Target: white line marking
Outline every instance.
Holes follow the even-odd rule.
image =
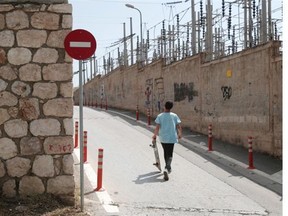
[[[70,43],[70,47],[73,47],[78,48],[76,47],[81,48],[90,48],[91,46],[91,42],[77,42],[71,41]]]
[[[106,189],[102,191],[96,192],[97,196],[103,207],[107,213],[117,213],[119,212],[119,208],[118,207],[113,201],[110,197]],[[96,173],[93,169],[91,165],[89,163],[85,163],[84,166],[84,171],[91,185],[96,189],[97,185],[97,177]],[[74,149],[74,153],[79,161],[80,161],[80,149],[78,148],[76,149]]]

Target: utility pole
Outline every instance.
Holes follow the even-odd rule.
[[[195,8],[195,4],[194,0],[191,0],[191,18],[192,22],[191,23],[192,27],[191,36],[191,41],[192,55],[195,55],[196,53],[196,17]]]
[[[134,63],[133,47],[133,28],[132,21],[132,17],[130,17],[130,30],[131,44],[131,52],[130,50],[131,54],[131,65],[135,64]]]

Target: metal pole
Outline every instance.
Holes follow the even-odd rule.
[[[84,207],[84,173],[83,154],[83,95],[82,76],[82,60],[79,60],[79,114],[80,132],[80,186],[81,204],[81,211],[83,211]]]
[[[251,48],[253,43],[253,39],[252,32],[253,28],[251,27],[253,27],[252,12],[251,0],[247,0],[250,2],[248,2],[249,6],[248,4],[249,14],[248,12],[249,18],[249,47]]]
[[[271,0],[268,0],[268,29],[269,41],[273,39],[273,33],[272,28],[273,24],[272,26],[271,13]]]
[[[127,54],[127,45],[126,38],[127,40],[126,33],[126,23],[123,23],[123,30],[124,44],[124,66],[127,66],[128,61]]]
[[[212,1],[208,0],[207,7],[206,5],[207,15],[207,44],[206,42],[207,47],[206,48],[208,52],[208,59],[209,61],[212,60],[213,47],[213,43],[212,30],[213,32],[212,25],[212,12],[213,8],[212,7],[211,2]]]
[[[92,63],[93,58],[91,57],[89,58],[90,64],[90,78],[92,81],[93,77],[93,69],[92,65],[93,61]]]
[[[135,64],[134,63],[133,47],[133,28],[132,21],[132,17],[130,17],[130,30],[131,44],[131,65]]]
[[[244,0],[244,49],[248,48],[247,47],[247,0]]]
[[[202,50],[200,42],[200,36],[201,32],[200,23],[200,14],[198,11],[198,52],[199,54]]]
[[[140,41],[141,39],[140,46],[140,57],[141,65],[142,67],[143,59],[143,40],[142,25],[142,14],[140,10],[136,8],[135,9],[139,11],[140,15]]]
[[[194,0],[191,0],[191,9],[192,15],[191,13],[192,18],[192,22],[191,39],[192,55],[195,55],[196,53],[196,17],[195,8],[195,4]]]
[[[97,72],[96,63],[96,59],[95,52],[92,58],[93,58],[94,74],[94,77],[96,77],[96,70]]]
[[[140,64],[142,68],[143,64],[142,66],[143,61],[143,40],[142,25],[142,14],[140,10],[138,8],[134,7],[134,5],[129,4],[125,4],[126,7],[134,9],[138,11],[140,15]]]
[[[262,21],[261,19],[262,23],[261,21],[262,27],[261,25],[262,38],[261,42],[266,42],[267,40],[267,13],[266,0],[262,0]]]

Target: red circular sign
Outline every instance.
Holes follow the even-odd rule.
[[[85,30],[81,29],[76,29],[78,30],[71,31],[66,37],[64,41],[64,46],[67,53],[73,58],[79,60],[83,60],[88,58],[92,56],[94,53],[96,49],[96,41],[93,35],[89,32]]]

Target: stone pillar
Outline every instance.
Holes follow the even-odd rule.
[[[52,194],[67,201],[74,202],[74,190],[75,186],[73,172],[73,119],[72,80],[73,76],[72,69],[72,60],[66,53],[64,47],[64,40],[66,36],[72,29],[72,7],[67,0],[1,0],[0,7],[0,197],[18,197],[43,194]]]

